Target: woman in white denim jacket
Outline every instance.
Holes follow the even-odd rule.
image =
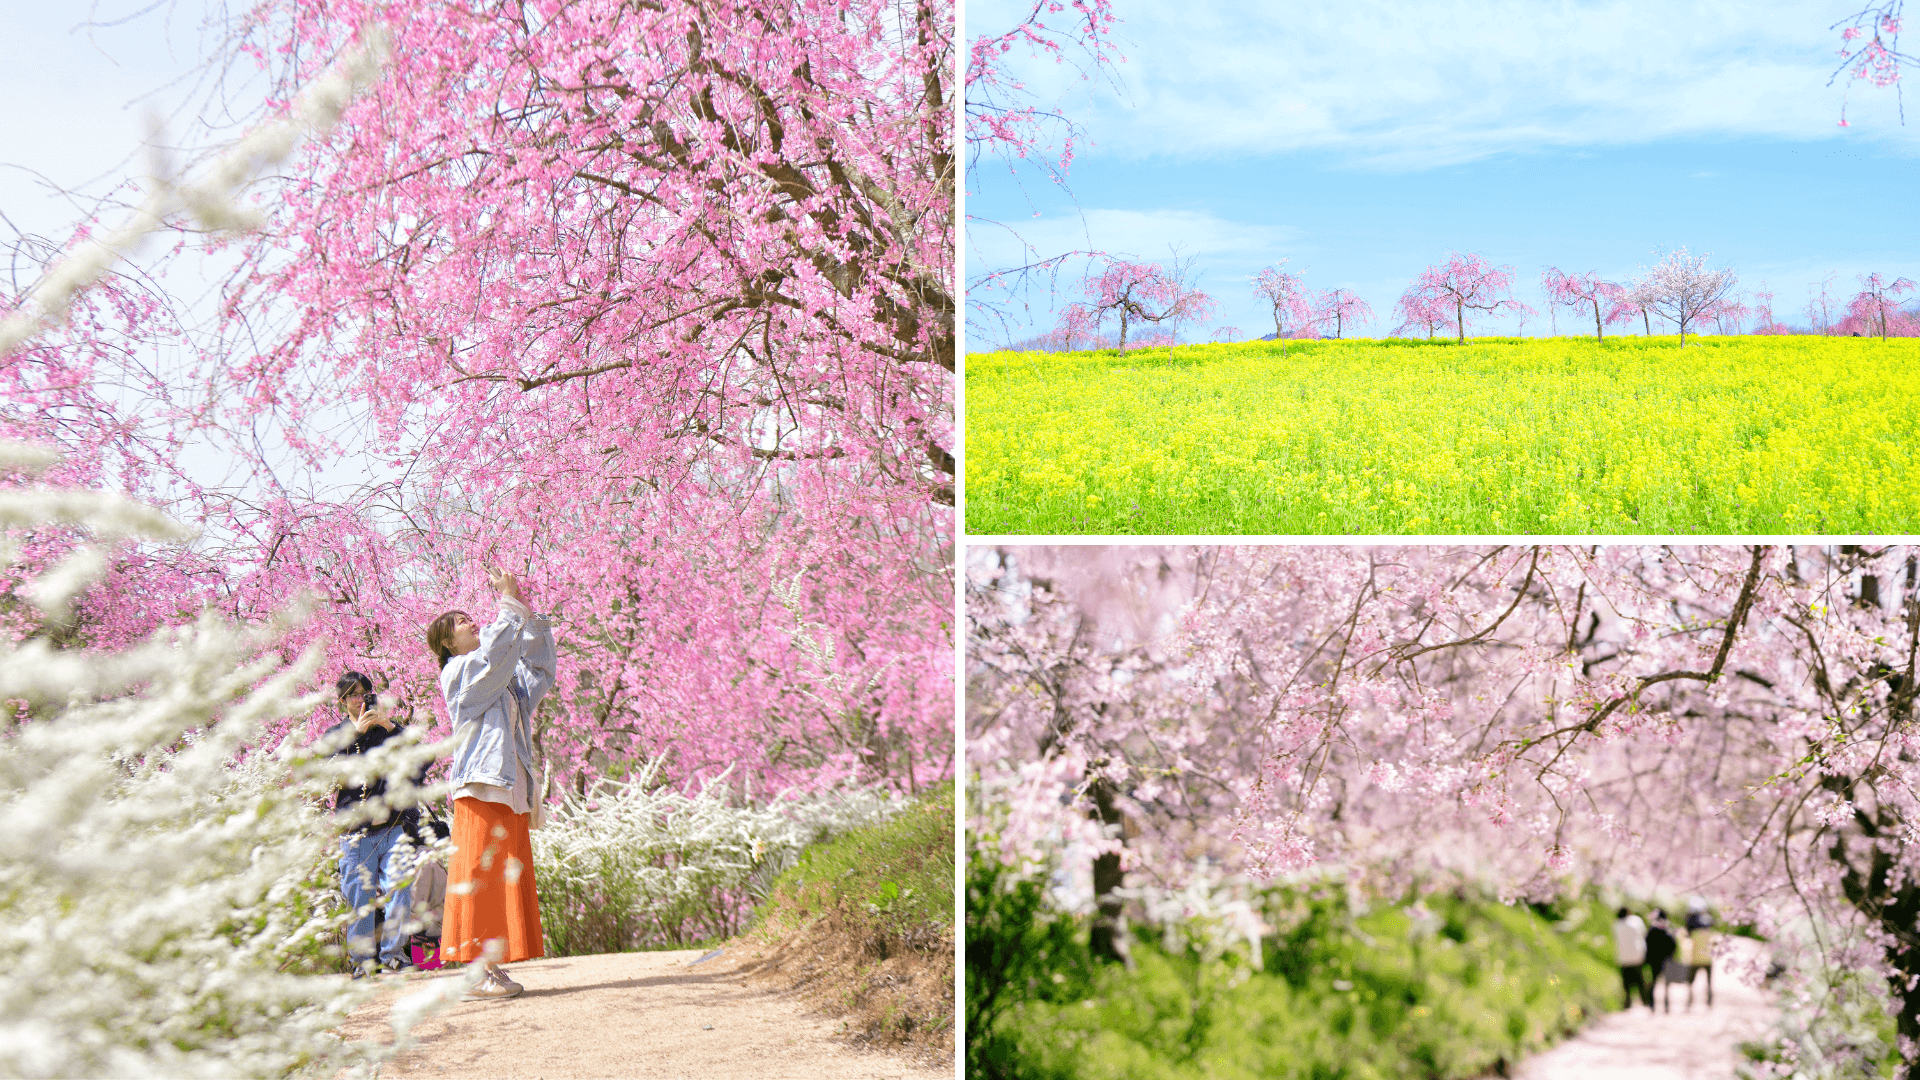
[[[442,953],[449,961],[484,961],[489,971],[470,996],[481,998],[511,997],[522,991],[499,964],[544,956],[529,833],[543,814],[542,794],[536,776],[531,720],[535,708],[554,683],[555,647],[549,620],[531,613],[512,574],[490,570],[489,581],[500,593],[500,615],[483,629],[462,611],[448,611],[429,624],[427,639],[440,664],[440,682],[458,747],[453,757],[454,813],[446,905],[442,929]],[[496,940],[505,946],[497,960],[486,956],[486,946]]]

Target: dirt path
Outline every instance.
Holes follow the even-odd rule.
[[[1674,987],[1673,1012],[1650,1013],[1638,1005],[1628,1012],[1608,1015],[1558,1047],[1525,1061],[1515,1075],[1522,1080],[1732,1080],[1739,1059],[1738,1044],[1762,1036],[1777,1016],[1770,993],[1742,983],[1730,972],[1724,958],[1714,968],[1715,1004],[1710,1010],[1704,1005],[1704,977],[1695,984],[1695,1003],[1690,1012],[1684,1008],[1685,988]],[[1734,948],[1749,948],[1752,943],[1734,938]],[[1661,986],[1655,997],[1658,1005],[1668,989]]]
[[[756,985],[724,954],[704,958],[700,951],[616,954],[529,961],[509,965],[513,977],[527,989],[519,997],[503,1001],[466,1002],[424,1022],[415,1030],[422,1044],[381,1070],[384,1077],[464,1078],[689,1077],[705,1080],[816,1077],[826,1080],[951,1080],[954,1071],[852,1047],[834,1039],[840,1023],[811,1013],[790,995]],[[340,1031],[346,1038],[391,1041],[388,1013],[394,999],[450,977],[437,972],[400,979],[374,1002],[355,1013]]]

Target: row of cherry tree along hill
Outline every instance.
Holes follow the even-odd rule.
[[[1902,308],[1903,297],[1917,288],[1912,280],[1871,273],[1859,277],[1860,288],[1837,314],[1824,286],[1806,310],[1811,328],[1792,329],[1775,318],[1773,293],[1738,294],[1733,270],[1707,268],[1707,257],[1690,255],[1683,246],[1628,283],[1608,281],[1591,271],[1571,273],[1549,266],[1539,278],[1553,316],[1563,307],[1577,323],[1590,318],[1597,339],[1604,339],[1607,326],[1636,326],[1651,335],[1656,317],[1684,338],[1709,326],[1717,333],[1783,334],[1800,332],[1873,337],[1920,336],[1920,308]],[[1052,350],[1173,344],[1182,326],[1203,326],[1215,317],[1218,302],[1195,285],[1191,261],[1147,262],[1102,257],[1082,282],[1083,298],[1065,305],[1053,330],[1021,347]],[[1537,316],[1538,311],[1513,295],[1514,268],[1492,264],[1478,253],[1455,253],[1443,263],[1427,267],[1396,301],[1392,336],[1452,336],[1464,343],[1472,317]],[[1354,291],[1342,288],[1313,291],[1299,273],[1286,270],[1284,259],[1252,278],[1253,293],[1270,309],[1274,339],[1335,337],[1376,320],[1371,306]],[[1212,331],[1214,340],[1233,340],[1239,329],[1225,325]]]
[[[513,568],[537,607],[557,613],[561,681],[536,723],[557,792],[666,754],[665,780],[731,775],[754,793],[854,783],[911,791],[952,775],[951,648],[954,340],[953,5],[945,0],[850,0],[821,8],[746,0],[717,5],[446,5],[425,0],[256,0],[233,13],[220,63],[268,90],[249,120],[292,131],[189,166],[130,214],[175,244],[141,263],[111,263],[128,241],[109,212],[68,241],[23,240],[0,302],[13,354],[0,369],[0,436],[59,449],[46,483],[111,489],[158,505],[199,532],[195,542],[119,545],[60,636],[64,647],[115,650],[211,609],[250,624],[312,597],[311,613],[279,646],[322,650],[319,676],[354,667],[415,704],[434,737],[447,734],[423,627],[452,607],[490,617],[484,567]],[[67,555],[85,530],[41,530],[23,537],[0,599]],[[335,92],[326,134],[296,111],[300,91],[358,55],[372,72]],[[237,203],[202,197],[199,178],[246,181]],[[0,602],[0,618],[37,633],[22,604]],[[272,721],[267,740],[326,716]],[[187,299],[212,276],[214,304]]]
[[[1605,886],[1641,896],[1699,894],[1766,937],[1793,985],[1780,999],[1828,1028],[1810,1034],[1825,1056],[1877,1052],[1833,1037],[1845,1010],[1827,991],[1848,981],[1891,1008],[1909,1063],[1920,1035],[1920,843],[1920,733],[1913,721],[1920,674],[1920,549],[1889,545],[1599,546],[977,548],[968,562],[968,763],[976,854],[1052,880],[1054,902],[1092,923],[1095,950],[1121,953],[1130,925],[1213,923],[1227,941],[1266,934],[1249,902],[1265,881],[1336,872],[1372,894],[1403,898],[1467,886],[1536,901]]]

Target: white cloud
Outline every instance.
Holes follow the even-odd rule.
[[[1249,224],[1227,220],[1204,211],[1107,209],[1095,208],[1076,214],[1010,221],[997,228],[993,223],[977,223],[969,230],[970,260],[984,266],[1015,266],[1024,262],[1022,243],[1049,256],[1068,251],[1089,250],[1153,261],[1167,259],[1171,246],[1177,246],[1180,255],[1230,259],[1252,257],[1293,242],[1299,234],[1293,227]]]
[[[1057,99],[1085,123],[1098,152],[1126,158],[1262,155],[1307,149],[1335,151],[1357,162],[1388,168],[1424,168],[1514,151],[1642,142],[1666,138],[1759,136],[1806,139],[1835,136],[1842,88],[1826,89],[1840,39],[1826,25],[1849,12],[1794,3],[1723,0],[1612,0],[1598,3],[1486,0],[1474,4],[1364,0],[1334,6],[1291,0],[1254,4],[1190,0],[1180,4],[1135,3],[1121,6],[1124,96],[1072,80],[1072,70],[1049,63],[1028,64],[1022,74],[1043,102]],[[1920,130],[1899,128],[1890,91],[1854,90],[1848,110],[1856,135],[1866,129],[1905,147],[1920,147]],[[1007,0],[970,3],[968,34],[988,32],[1015,17]]]

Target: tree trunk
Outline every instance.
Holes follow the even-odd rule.
[[[1604,340],[1600,309],[1598,304],[1597,297],[1593,300],[1596,325],[1596,338],[1598,342]]]
[[[1123,877],[1118,853],[1108,853],[1096,857],[1093,867],[1093,883],[1097,913],[1090,934],[1089,949],[1096,958],[1121,962],[1132,968],[1123,918],[1123,902],[1113,893],[1122,885]],[[1093,783],[1090,789],[1100,821],[1110,827],[1119,828],[1123,818],[1114,804],[1112,788],[1104,779]]]
[[[1124,355],[1126,346],[1128,323],[1126,308],[1122,307],[1120,310],[1120,326],[1118,347],[1121,354]]]
[[[1650,317],[1646,309],[1642,307],[1643,321],[1643,328],[1646,336],[1651,336],[1650,325]]]
[[[1456,326],[1458,337],[1458,342],[1464,345],[1464,305],[1463,300],[1456,298]]]

